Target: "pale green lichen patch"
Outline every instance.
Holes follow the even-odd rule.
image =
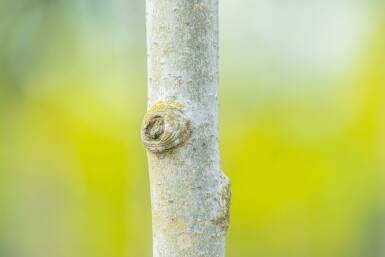
[[[155,104],[151,109],[160,109],[165,105],[174,106],[180,108],[184,108],[182,107],[184,106],[179,103],[175,101],[170,100],[168,101],[160,101]]]

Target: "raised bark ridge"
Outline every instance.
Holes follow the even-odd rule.
[[[151,190],[153,229],[153,257],[225,257],[225,240],[229,222],[229,211],[231,195],[229,181],[220,168],[218,132],[218,0],[193,1],[189,0],[147,0],[147,36],[149,83],[149,109],[142,126],[142,139],[148,150],[148,156]]]

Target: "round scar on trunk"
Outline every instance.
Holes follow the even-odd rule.
[[[145,115],[141,131],[141,136],[143,143],[148,150],[155,153],[161,153],[179,146],[181,145],[189,139],[191,134],[190,122],[184,113],[181,105],[175,102],[166,102],[160,101],[150,108]]]

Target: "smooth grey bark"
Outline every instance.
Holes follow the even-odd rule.
[[[148,157],[151,191],[153,232],[153,257],[180,257],[184,256],[215,257],[225,257],[225,240],[229,222],[229,211],[231,194],[229,181],[220,168],[218,133],[218,0],[147,0],[147,18],[148,80],[148,110],[142,126],[142,139],[148,150]]]

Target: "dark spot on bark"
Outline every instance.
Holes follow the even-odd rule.
[[[164,128],[164,121],[162,117],[158,116],[156,116],[151,120],[146,128],[146,134],[149,138],[153,139],[157,139],[163,134]]]

